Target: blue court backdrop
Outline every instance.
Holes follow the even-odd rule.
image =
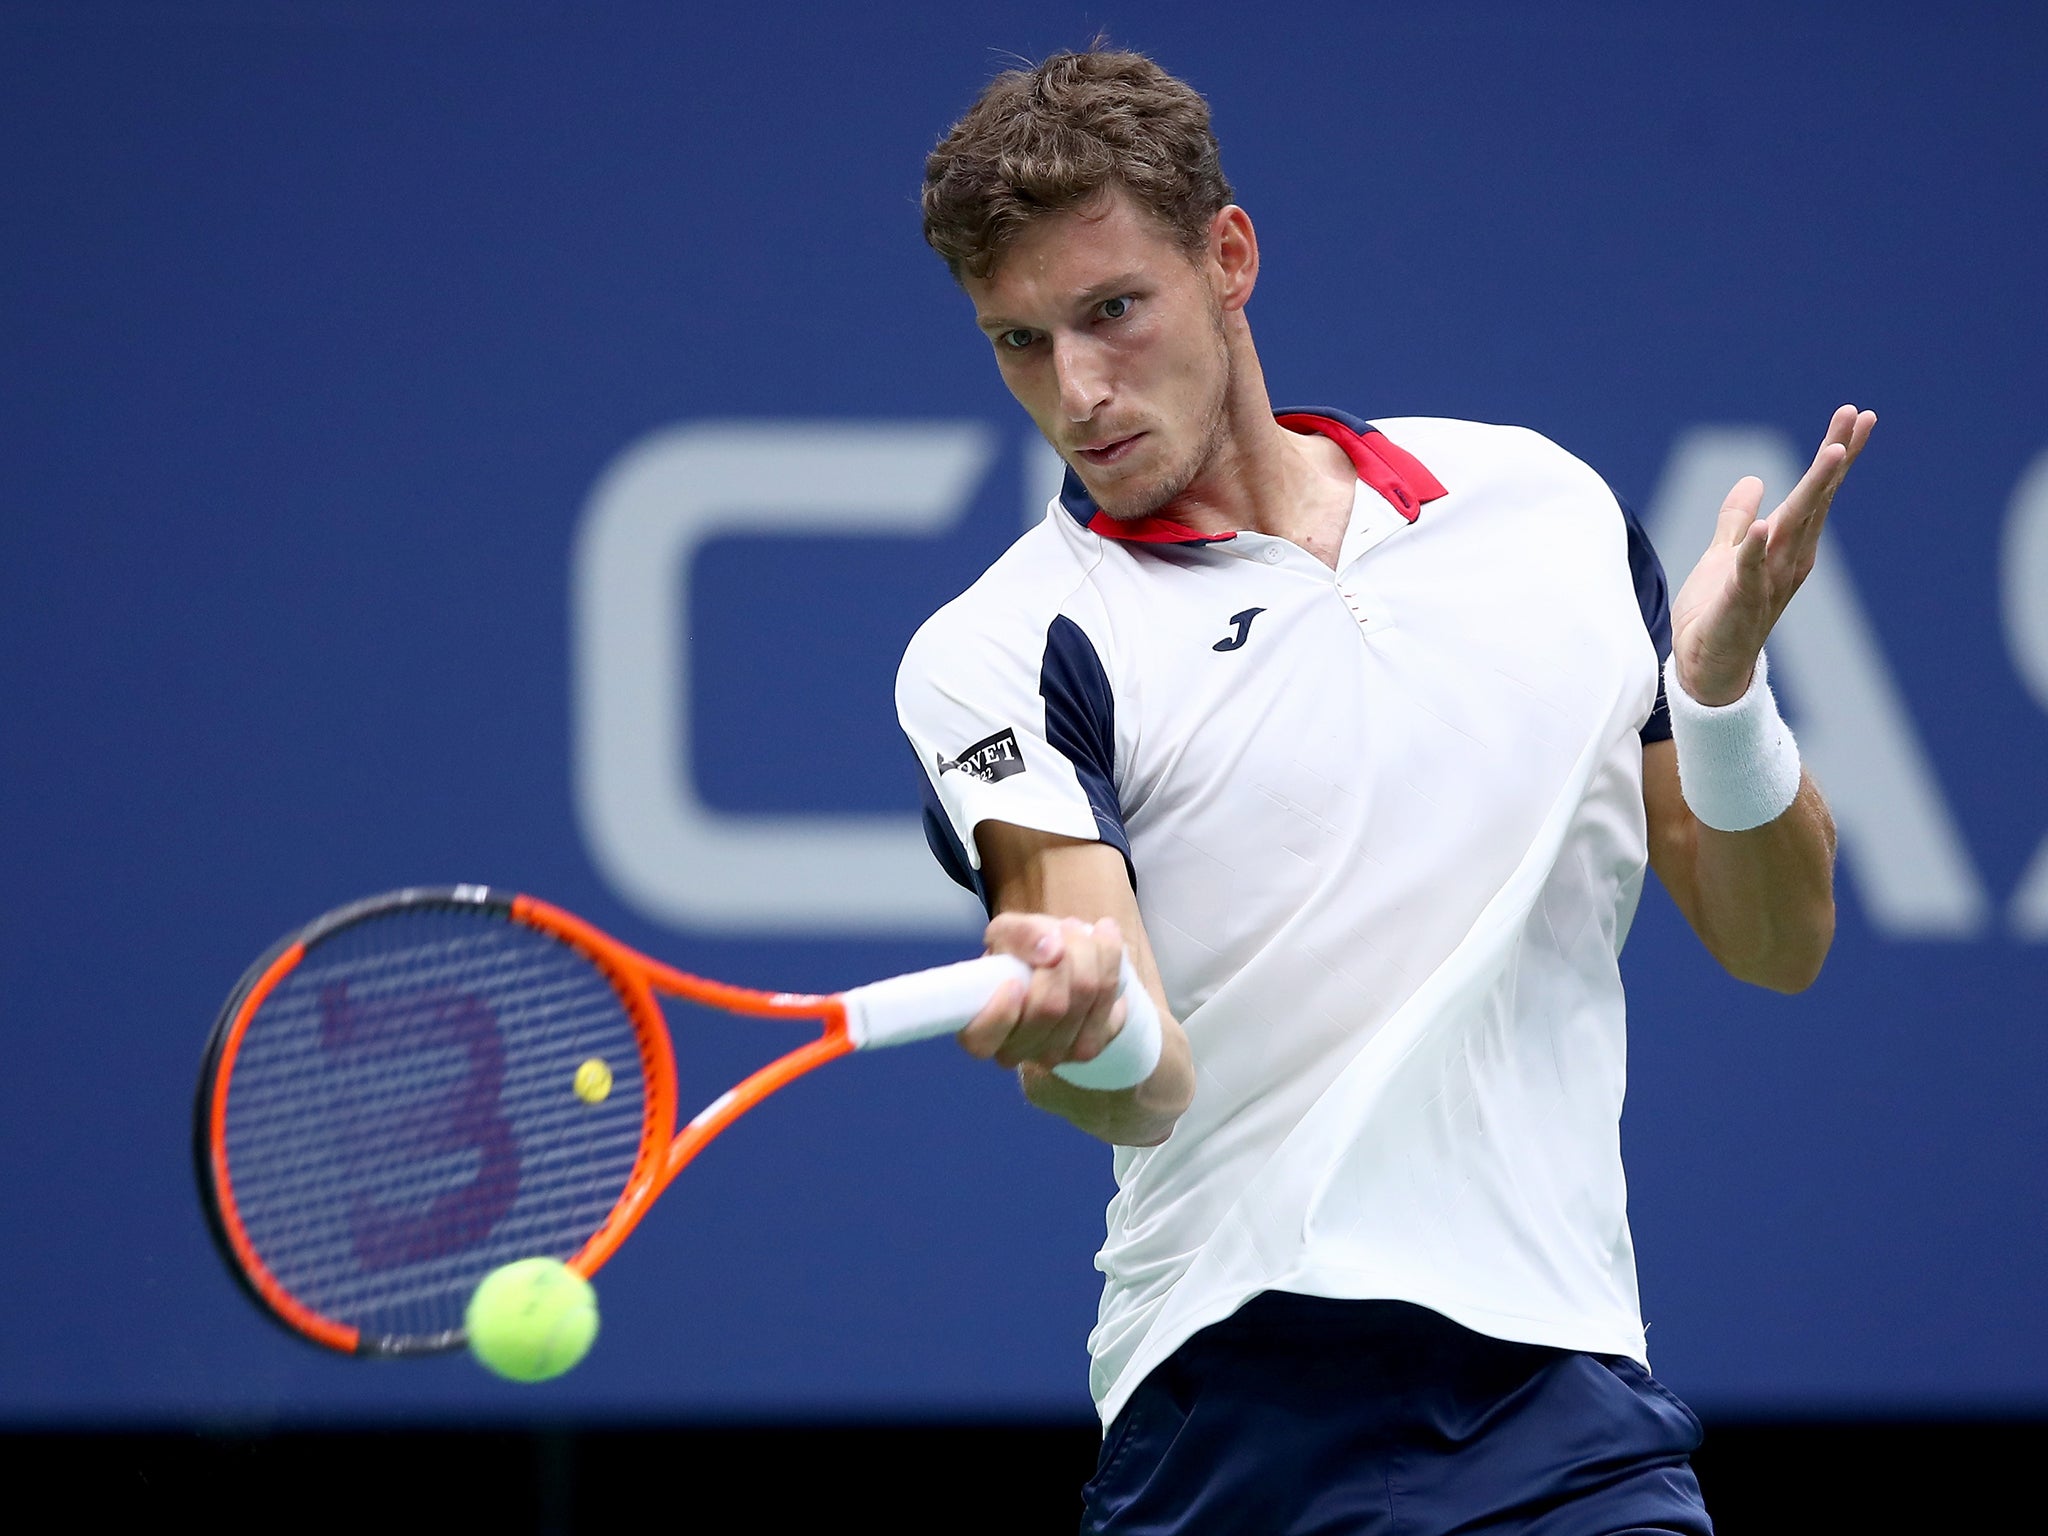
[[[192,1078],[213,1012],[246,962],[286,928],[349,897],[410,882],[484,881],[538,892],[693,970],[775,988],[828,989],[972,952],[978,927],[920,850],[913,765],[889,703],[895,657],[920,619],[976,576],[1042,502],[1046,465],[916,220],[922,154],[1002,63],[1110,33],[1205,89],[1265,263],[1250,313],[1277,402],[1530,424],[1587,458],[1647,517],[1681,577],[1726,486],[1751,469],[1782,490],[1841,401],[1882,414],[1775,656],[1787,707],[1842,821],[1841,932],[1824,979],[1790,1000],[1722,979],[1653,888],[1630,941],[1632,1076],[1624,1134],[1653,1363],[1680,1392],[1718,1413],[2048,1412],[2048,1121],[2048,716],[2047,25],[2038,6],[1387,3],[1285,11],[1207,4],[400,4],[324,1],[0,4],[0,868],[0,1064],[0,1421],[271,1423],[424,1418],[1081,1415],[1108,1152],[1023,1107],[1008,1080],[945,1043],[837,1065],[767,1105],[706,1154],[601,1277],[605,1332],[586,1366],[549,1388],[510,1388],[458,1358],[388,1367],[329,1359],[262,1321],[230,1284],[203,1231],[186,1150]],[[681,1042],[686,1097],[703,1102],[792,1033],[725,1025]]]

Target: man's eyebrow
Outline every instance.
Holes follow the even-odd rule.
[[[1110,298],[1121,296],[1145,285],[1143,274],[1135,271],[1120,274],[1094,285],[1078,294],[1071,303],[1076,311],[1087,309]],[[1013,329],[1034,329],[999,314],[976,314],[977,326],[985,332],[996,333]]]
[[[1078,301],[1079,307],[1087,307],[1110,298],[1121,296],[1146,285],[1144,276],[1141,272],[1133,271],[1120,274],[1086,291]]]

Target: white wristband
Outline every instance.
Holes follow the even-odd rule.
[[[1727,832],[1745,831],[1772,822],[1792,804],[1801,783],[1801,768],[1796,740],[1781,717],[1768,686],[1766,657],[1759,653],[1750,686],[1741,699],[1724,706],[1705,706],[1687,695],[1679,684],[1675,659],[1665,662],[1664,678],[1683,797],[1697,818],[1708,827]]]

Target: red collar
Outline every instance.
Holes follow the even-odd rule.
[[[1448,492],[1421,462],[1391,442],[1375,428],[1359,423],[1366,430],[1360,431],[1342,419],[1320,412],[1282,412],[1275,418],[1281,426],[1301,434],[1318,433],[1338,443],[1355,466],[1359,477],[1385,498],[1408,523],[1417,521],[1422,504],[1444,497]]]
[[[1292,432],[1324,435],[1337,443],[1351,460],[1360,479],[1377,491],[1407,522],[1416,522],[1422,505],[1448,494],[1426,467],[1368,423],[1339,412],[1320,410],[1291,410],[1276,414],[1277,423]],[[1119,521],[1101,512],[1069,469],[1059,498],[1066,510],[1091,531],[1108,538],[1134,543],[1209,544],[1233,539],[1236,533],[1204,534],[1167,518],[1151,517]]]

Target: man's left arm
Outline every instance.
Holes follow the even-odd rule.
[[[1770,699],[1760,663],[1765,640],[1810,570],[1831,500],[1874,427],[1875,414],[1846,405],[1837,411],[1812,465],[1778,509],[1760,518],[1762,483],[1746,476],[1723,503],[1712,543],[1672,602],[1672,654],[1665,673],[1675,739],[1644,748],[1644,784],[1652,868],[1715,959],[1739,979],[1787,992],[1800,991],[1815,980],[1834,936],[1834,825],[1818,789],[1803,771]]]
[[[1797,796],[1786,811],[1762,827],[1740,832],[1720,832],[1702,823],[1682,798],[1675,745],[1667,739],[1644,746],[1644,794],[1648,813],[1650,866],[1707,949],[1728,972],[1743,981],[1789,993],[1801,991],[1816,979],[1832,941],[1835,922],[1832,875],[1836,838],[1832,816],[1811,778],[1802,774]]]

